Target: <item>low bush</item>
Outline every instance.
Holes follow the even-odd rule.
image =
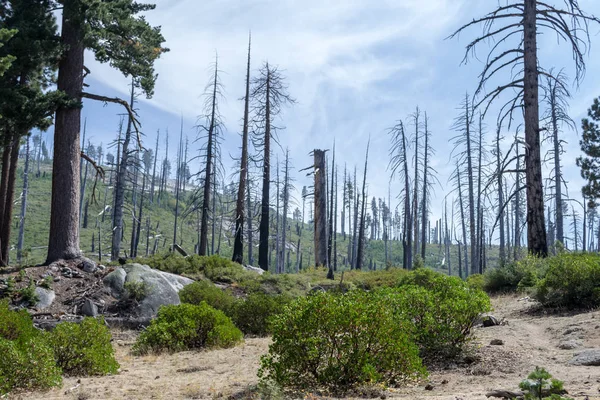
[[[205,301],[210,306],[218,310],[223,311],[226,315],[231,317],[234,314],[238,300],[232,295],[230,291],[225,291],[215,286],[213,283],[205,281],[196,281],[184,287],[179,293],[179,295],[181,302],[194,305],[198,305]]]
[[[536,299],[544,305],[549,307],[588,308],[600,306],[600,255],[588,253],[579,254],[562,253],[556,256],[547,259],[548,268],[543,278],[537,282]]]
[[[524,392],[524,400],[570,400],[569,398],[560,396],[567,393],[564,389],[562,381],[552,378],[551,374],[547,372],[544,368],[536,367],[534,371],[528,375],[527,379],[522,381],[519,386]]]
[[[411,322],[400,320],[390,307],[382,307],[374,294],[360,290],[354,290],[344,294],[321,292],[297,299],[285,308],[285,312],[273,318],[273,341],[268,354],[262,357],[259,376],[263,382],[271,380],[284,387],[289,387],[298,389],[321,388],[336,392],[369,383],[400,384],[408,380],[425,376],[426,372],[418,355],[418,349],[411,338]]]
[[[542,259],[532,256],[527,256],[522,259],[508,264],[503,267],[487,270],[484,276],[485,280],[484,287],[485,291],[491,293],[504,293],[520,291],[526,291],[534,288],[538,280],[545,274],[547,267],[547,259]]]
[[[457,277],[450,277],[425,268],[412,271],[404,277],[399,288],[393,290],[394,297],[385,292],[387,301],[392,301],[391,306],[398,313],[414,323],[417,343],[419,344],[421,355],[427,360],[452,357],[461,352],[469,339],[471,330],[475,321],[480,314],[491,310],[491,304],[488,296],[482,291],[471,286]]]
[[[246,301],[240,301],[237,305],[233,318],[235,325],[245,334],[260,336],[265,336],[271,332],[270,322],[273,317],[282,313],[285,306],[291,302],[291,297],[284,295],[270,295],[262,293],[254,293],[247,296]]]
[[[133,352],[137,354],[145,354],[149,352],[154,352],[158,353],[163,351],[174,352],[209,347],[215,347],[226,348],[234,346],[242,340],[243,336],[241,332],[222,311],[217,310],[203,302],[198,305],[186,304],[164,306],[159,309],[157,318],[153,320],[148,328],[140,335],[133,348]]]
[[[114,351],[111,344],[111,335],[103,320],[89,317],[84,319],[81,323],[64,322],[57,325],[55,329],[49,333],[49,342],[53,349],[57,365],[61,368],[66,375],[77,376],[84,376],[114,374],[118,372],[119,366],[114,357]]]
[[[124,288],[128,298],[137,302],[139,302],[146,298],[149,293],[151,288],[149,284],[145,282],[140,280],[141,281],[128,281],[124,283]]]
[[[46,343],[45,335],[34,327],[30,316],[25,310],[15,311],[9,309],[8,301],[0,301],[0,395],[3,395],[15,389],[44,389],[60,385],[62,381],[60,369],[56,365],[51,347]]]
[[[248,276],[254,274],[244,270],[241,265],[233,262],[229,259],[217,255],[205,256],[192,255],[185,258],[172,253],[165,255],[157,255],[145,258],[139,258],[133,261],[148,265],[153,268],[172,273],[182,275],[187,275],[196,278],[200,278],[205,277],[214,282],[222,282],[229,283],[238,282]]]
[[[475,289],[484,290],[485,288],[485,279],[484,275],[478,274],[474,274],[467,277],[466,281],[469,286],[470,287]]]
[[[4,395],[12,390],[19,389],[31,390],[36,389],[45,389],[56,386],[60,386],[62,382],[61,372],[60,368],[56,365],[52,349],[46,342],[41,334],[33,338],[13,341],[0,338],[0,389],[0,396]]]
[[[26,342],[40,335],[40,331],[36,329],[33,325],[31,317],[27,311],[23,309],[18,311],[10,310],[8,300],[0,301],[0,338],[12,341],[17,341]]]
[[[419,347],[421,357],[427,362],[442,359],[449,359],[460,353],[471,338],[470,333],[476,318],[482,313],[490,310],[489,298],[481,291],[457,286],[443,294],[414,285],[408,285],[400,288],[385,292],[388,303],[401,317],[410,321],[414,324],[415,340]]]

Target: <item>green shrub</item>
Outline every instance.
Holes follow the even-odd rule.
[[[270,325],[270,321],[273,316],[278,315],[282,312],[286,304],[290,304],[291,297],[284,295],[271,295],[260,293],[255,293],[248,295],[245,301],[240,302],[235,309],[235,313],[233,318],[235,325],[245,333],[258,336],[265,336],[271,332]]]
[[[562,253],[556,256],[547,259],[548,269],[545,275],[537,284],[537,291],[535,297],[545,306],[553,307],[558,306],[572,308],[588,308],[600,306],[600,256],[596,254],[576,254]]]
[[[61,371],[56,365],[51,347],[47,344],[43,333],[34,327],[30,316],[25,310],[15,311],[10,310],[8,301],[0,301],[0,396],[14,389],[42,389],[61,385]]]
[[[348,282],[353,283],[356,287],[365,289],[366,290],[372,290],[381,287],[396,287],[408,273],[408,271],[400,268],[392,267],[384,270],[370,271],[359,271],[355,270],[351,271],[346,271],[344,274],[344,282]]]
[[[470,338],[470,332],[477,317],[490,309],[489,299],[482,291],[461,287],[455,287],[442,294],[419,286],[407,285],[398,289],[388,290],[380,290],[386,294],[389,307],[393,309],[403,318],[410,321],[414,324],[415,339],[420,349],[421,356],[427,361],[452,358],[461,352]]]
[[[543,259],[532,256],[527,256],[520,260],[506,265],[506,266],[488,270],[484,276],[485,279],[484,290],[490,293],[525,291],[534,288],[538,280],[544,275],[547,268],[547,259]]]
[[[129,299],[139,302],[146,298],[150,291],[150,286],[147,282],[141,281],[128,281],[124,283],[124,288],[126,292]]]
[[[283,387],[290,387],[298,389],[321,388],[337,391],[343,390],[369,383],[399,384],[411,379],[423,377],[426,373],[418,356],[418,349],[411,339],[411,323],[400,320],[390,307],[383,307],[373,294],[360,290],[354,290],[344,294],[323,292],[300,298],[289,304],[283,313],[273,318],[273,342],[269,348],[269,353],[261,358],[260,377],[262,381],[272,380]]]
[[[163,271],[181,275],[186,275],[198,278],[205,277],[214,282],[224,282],[229,283],[238,282],[247,276],[253,274],[244,270],[241,265],[233,262],[229,259],[217,255],[209,256],[204,256],[192,255],[185,258],[172,253],[167,255],[157,255],[146,258],[139,258],[134,261]]]
[[[36,287],[32,280],[29,284],[29,285],[19,290],[19,294],[21,298],[22,301],[24,301],[30,305],[34,305],[35,304],[39,301],[39,297],[36,291]]]
[[[145,354],[149,352],[160,352],[165,351],[174,352],[209,347],[217,347],[226,348],[234,346],[240,342],[243,336],[240,330],[235,327],[231,321],[224,313],[209,306],[205,301],[198,305],[187,304],[164,306],[159,309],[157,318],[152,321],[150,325],[139,337],[133,348],[133,352],[137,354]]]
[[[0,338],[0,396],[5,394],[15,389],[45,389],[56,386],[60,386],[62,383],[61,370],[56,365],[52,349],[45,341],[43,335],[40,334],[35,337],[24,340],[19,340],[13,341]]]
[[[238,301],[231,293],[232,292],[222,290],[214,285],[213,283],[205,281],[197,281],[185,286],[179,293],[179,296],[182,303],[198,305],[205,301],[210,306],[218,310],[223,311],[226,315],[231,317],[235,311],[236,305]]]
[[[49,334],[49,341],[54,351],[56,362],[66,375],[77,376],[84,376],[114,374],[118,372],[119,366],[114,357],[114,351],[111,344],[111,335],[103,320],[89,317],[84,319],[81,323],[64,322],[57,325],[55,329]]]
[[[40,332],[33,325],[31,317],[26,310],[22,310],[16,311],[10,310],[8,300],[4,300],[0,302],[0,338],[1,338],[11,341],[17,341],[26,342],[39,336]]]
[[[484,290],[485,286],[485,279],[484,275],[478,274],[474,274],[467,277],[466,281],[469,287],[470,287],[474,289]]]
[[[482,291],[472,287],[457,277],[452,277],[427,269],[420,269],[409,272],[402,281],[400,287],[394,290],[395,296],[387,296],[392,302],[391,307],[406,318],[415,324],[417,339],[423,357],[427,359],[444,358],[452,357],[461,351],[469,339],[471,330],[476,319],[480,314],[491,310],[491,304],[488,296]]]
[[[528,375],[527,379],[522,381],[519,386],[525,393],[524,398],[526,400],[569,400],[569,398],[561,397],[561,395],[566,393],[563,387],[563,382],[552,378],[551,374],[547,372],[544,368],[536,367],[534,371]]]

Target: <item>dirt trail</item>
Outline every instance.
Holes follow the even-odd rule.
[[[576,399],[600,399],[600,367],[571,366],[568,362],[577,350],[562,350],[557,346],[564,340],[580,341],[582,348],[600,348],[600,311],[565,315],[536,315],[527,312],[535,303],[513,296],[493,298],[494,316],[507,321],[506,325],[475,329],[475,354],[481,360],[469,366],[431,372],[429,380],[434,390],[425,390],[425,382],[417,386],[393,390],[387,393],[387,399],[436,400],[483,400],[487,391],[495,389],[516,390],[519,382],[536,366],[543,366],[556,378],[563,380],[570,396]],[[62,388],[43,393],[30,393],[13,397],[17,399],[80,399],[205,399],[224,398],[241,393],[257,382],[256,374],[260,357],[268,350],[269,339],[247,339],[244,345],[232,349],[203,352],[185,352],[171,355],[132,357],[129,350],[135,338],[132,333],[115,332],[114,344],[117,358],[121,365],[121,373],[115,376],[94,378],[66,378]],[[491,339],[501,339],[505,345],[490,346]]]

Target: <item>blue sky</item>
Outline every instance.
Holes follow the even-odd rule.
[[[339,165],[362,170],[367,139],[371,135],[371,153],[368,180],[370,196],[387,197],[389,138],[385,130],[400,118],[404,120],[418,106],[429,114],[433,148],[437,151],[433,163],[442,186],[436,188],[431,207],[433,218],[440,217],[442,200],[448,189],[447,178],[454,166],[449,162],[451,127],[464,94],[475,90],[482,64],[477,59],[461,66],[465,45],[480,32],[479,28],[472,29],[457,39],[445,40],[447,36],[464,23],[491,10],[498,2],[488,0],[228,0],[159,0],[155,11],[147,15],[151,24],[161,25],[170,50],[155,64],[159,75],[154,98],[140,101],[138,108],[147,147],[153,148],[157,129],[179,133],[180,117],[184,118],[184,132],[191,140],[196,137],[196,117],[202,113],[202,92],[209,78],[211,64],[217,50],[226,100],[220,105],[226,126],[223,149],[226,164],[232,164],[227,154],[237,154],[243,105],[239,98],[243,96],[248,30],[252,31],[252,68],[253,72],[265,61],[278,65],[288,78],[289,91],[298,104],[284,110],[279,124],[287,126],[280,134],[281,146],[290,148],[297,188],[309,183],[304,174],[296,172],[312,163],[308,153],[315,148],[331,148],[335,138]],[[570,113],[578,126],[593,98],[600,95],[600,26],[591,26],[592,49],[587,57],[588,72],[581,86],[573,89]],[[83,113],[88,122],[88,137],[97,144],[113,141],[118,125],[120,107],[86,101]],[[90,92],[127,98],[127,80],[107,65],[100,65],[87,53],[86,65],[92,71],[87,80]],[[542,66],[565,67],[569,76],[573,77],[572,60],[564,45],[558,46],[554,35],[541,35],[539,45]],[[582,183],[575,162],[579,149],[577,133],[566,131],[562,136],[568,143],[564,158],[565,174],[572,196],[578,195]],[[596,0],[580,0],[581,7],[591,14],[600,15],[600,3]],[[485,56],[487,47],[484,43],[478,54]],[[400,190],[396,184],[392,189],[392,197]],[[175,147],[171,146],[171,157],[175,158]],[[190,149],[197,151],[198,142]]]

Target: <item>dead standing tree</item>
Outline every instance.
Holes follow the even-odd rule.
[[[404,204],[403,212],[402,235],[403,259],[403,269],[410,269],[412,266],[412,222],[410,192],[410,184],[408,168],[407,145],[406,135],[402,121],[398,121],[396,125],[388,130],[391,135],[390,160],[388,168],[392,173],[392,178],[398,170],[402,188],[397,196]]]
[[[287,93],[287,86],[284,82],[284,78],[277,68],[266,63],[258,72],[258,76],[252,80],[250,96],[253,118],[253,143],[255,147],[262,150],[262,167],[263,171],[262,182],[261,216],[259,230],[259,266],[264,270],[268,270],[269,264],[269,225],[270,203],[270,173],[271,139],[277,141],[277,132],[278,128],[274,123],[275,118],[280,115],[283,106],[295,103],[295,100]]]
[[[314,170],[314,242],[315,266],[329,266],[327,257],[328,251],[327,206],[327,175],[325,157],[326,150],[315,149],[313,152],[314,159],[314,163],[312,167]],[[329,268],[327,279],[333,279],[333,269]]]
[[[563,0],[564,8],[559,8],[537,0],[515,0],[505,5],[499,5],[493,12],[465,24],[450,36],[454,37],[470,27],[483,25],[483,34],[467,45],[464,63],[479,44],[486,41],[492,43],[479,83],[476,95],[480,95],[488,82],[504,73],[510,74],[509,82],[498,86],[481,97],[476,106],[485,104],[484,115],[492,104],[507,92],[513,92],[509,100],[501,107],[499,119],[504,120],[507,116],[511,121],[515,110],[523,108],[526,148],[525,160],[526,172],[528,248],[530,253],[541,256],[548,256],[548,248],[545,223],[540,144],[539,105],[539,78],[540,74],[556,81],[556,77],[539,66],[537,51],[537,40],[538,30],[546,29],[556,34],[558,39],[567,42],[571,47],[575,63],[576,81],[580,81],[585,71],[584,55],[587,49],[586,42],[581,38],[583,34],[589,44],[588,23],[600,20],[583,12],[577,0]]]
[[[249,104],[250,88],[251,38],[249,35],[246,77],[244,105],[244,109],[241,156],[240,163],[240,173],[236,204],[235,231],[234,243],[232,261],[242,264],[243,260],[243,235],[245,219],[245,211],[250,214],[251,210],[244,209],[248,174],[248,144],[249,122]]]
[[[219,110],[219,101],[222,97],[222,85],[219,79],[218,58],[215,58],[214,67],[214,73],[205,90],[206,95],[205,100],[205,115],[200,117],[206,122],[200,125],[200,129],[206,133],[207,142],[205,149],[205,163],[204,180],[201,215],[200,238],[198,253],[200,255],[206,255],[208,244],[208,221],[209,213],[215,211],[210,209],[211,191],[215,177],[216,164],[218,139],[222,126],[222,122]]]

